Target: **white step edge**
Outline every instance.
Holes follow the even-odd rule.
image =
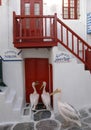
[[[18,99],[17,97],[17,101],[16,99],[13,109],[15,111],[21,111],[23,104],[22,105],[23,101],[22,98],[19,97]]]
[[[15,100],[16,91],[14,90],[10,90],[10,92],[9,92],[7,97],[6,98],[6,103],[13,103],[14,98]]]

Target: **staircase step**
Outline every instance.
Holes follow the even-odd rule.
[[[10,90],[10,91],[7,97],[6,96],[7,100],[6,98],[6,103],[13,103],[14,99],[15,99],[16,91],[14,90]]]
[[[7,87],[0,87],[1,92],[0,93],[0,100],[4,102],[9,91],[9,88]]]
[[[20,98],[17,98],[17,100],[15,102],[13,110],[16,111],[21,111],[22,107],[22,98],[18,97]]]

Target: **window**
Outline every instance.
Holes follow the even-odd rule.
[[[40,15],[40,4],[38,3],[34,3],[34,14],[36,15]]]
[[[30,3],[25,3],[25,15],[30,15],[31,14],[30,10],[31,6]],[[26,21],[26,28],[29,29],[30,27],[30,18],[27,18]]]
[[[64,19],[78,19],[79,17],[79,0],[62,0],[62,12],[63,16],[62,14],[63,18]]]

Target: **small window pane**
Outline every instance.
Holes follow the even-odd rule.
[[[36,15],[40,15],[40,4],[39,3],[35,3],[34,6],[34,14]]]
[[[68,8],[64,8],[64,14],[68,15]]]
[[[65,0],[64,3],[64,7],[68,7],[68,0]]]
[[[25,15],[30,15],[30,3],[25,3]]]

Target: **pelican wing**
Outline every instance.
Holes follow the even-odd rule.
[[[70,111],[75,113],[80,116],[79,112],[75,109],[76,108],[71,105],[72,104],[65,103],[64,102],[66,108],[67,107],[69,110]]]
[[[79,115],[78,117],[77,111],[74,111],[76,110],[70,107],[72,106],[68,106],[70,105],[66,103],[64,104],[59,102],[59,104],[60,110],[63,116],[70,119],[75,120],[79,120]]]
[[[36,94],[32,93],[34,94],[30,94],[30,99],[31,105],[37,105],[38,103],[39,98],[39,94]]]
[[[49,93],[43,93],[41,96],[42,100],[44,104],[45,105],[49,105],[50,103],[50,97]]]

